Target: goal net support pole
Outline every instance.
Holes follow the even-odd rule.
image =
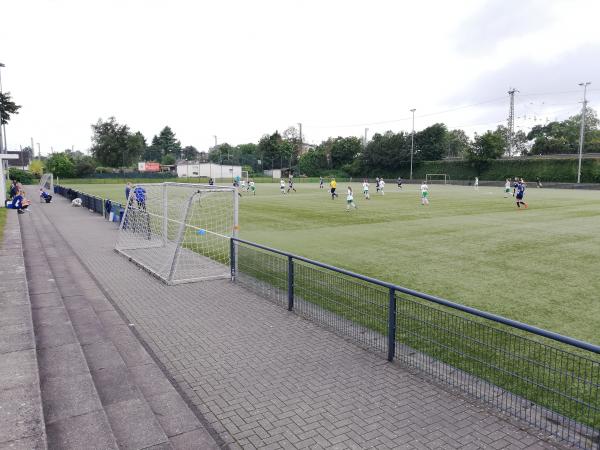
[[[131,189],[120,228],[115,250],[123,255],[167,284],[175,284],[220,278],[231,278],[236,270],[236,253],[231,251],[230,238],[237,235],[238,225],[238,196],[235,188],[182,183],[155,184],[137,185]]]

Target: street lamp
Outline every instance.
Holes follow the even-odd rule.
[[[410,179],[412,182],[413,176],[413,163],[414,143],[414,114],[416,110],[414,108],[410,110],[412,113],[412,126],[411,145],[410,166]]]
[[[584,87],[584,92],[582,105],[581,122],[580,134],[579,143],[579,151],[578,172],[577,183],[579,184],[581,180],[581,175],[582,153],[583,150],[584,136],[585,118],[587,101],[586,98],[586,94],[587,86],[591,84],[591,82],[585,82],[577,84]]]

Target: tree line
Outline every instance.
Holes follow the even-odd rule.
[[[170,166],[181,160],[243,165],[247,170],[257,173],[270,169],[290,169],[297,173],[312,176],[335,174],[355,176],[378,174],[391,174],[408,166],[412,156],[413,164],[452,158],[468,161],[479,173],[493,160],[507,155],[508,149],[512,148],[512,156],[551,155],[578,152],[581,115],[577,114],[567,119],[534,126],[527,134],[520,130],[514,133],[510,143],[508,129],[504,125],[470,137],[462,129],[449,130],[445,124],[437,123],[415,133],[390,131],[374,134],[366,144],[359,137],[331,137],[317,145],[304,144],[296,127],[291,127],[280,133],[265,134],[257,143],[247,143],[234,146],[224,143],[214,146],[206,152],[200,152],[192,145],[183,146],[172,129],[167,125],[153,137],[149,146],[142,132],[131,130],[128,125],[118,123],[114,116],[104,121],[100,119],[92,126],[92,144],[89,155],[76,151],[68,150],[50,155],[45,161],[46,169],[62,177],[85,177],[108,168],[131,168],[139,161],[151,161]],[[600,122],[594,109],[588,108],[586,113],[584,153],[600,153]],[[20,107],[12,102],[9,95],[5,94],[0,101],[2,123],[7,123],[11,114],[17,114]],[[34,164],[34,170],[40,171],[39,164]],[[28,146],[23,151],[34,152]]]

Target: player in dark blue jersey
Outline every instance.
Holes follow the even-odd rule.
[[[523,179],[521,179],[517,184],[515,188],[516,205],[519,209],[524,204],[524,208],[528,208],[528,204],[523,200],[525,192],[526,186],[526,185]]]

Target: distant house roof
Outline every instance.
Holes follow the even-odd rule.
[[[27,166],[31,163],[30,154],[27,152],[15,151],[9,151],[5,153],[17,155],[20,158],[16,159],[11,159],[7,160],[8,162],[9,167],[20,167]]]

